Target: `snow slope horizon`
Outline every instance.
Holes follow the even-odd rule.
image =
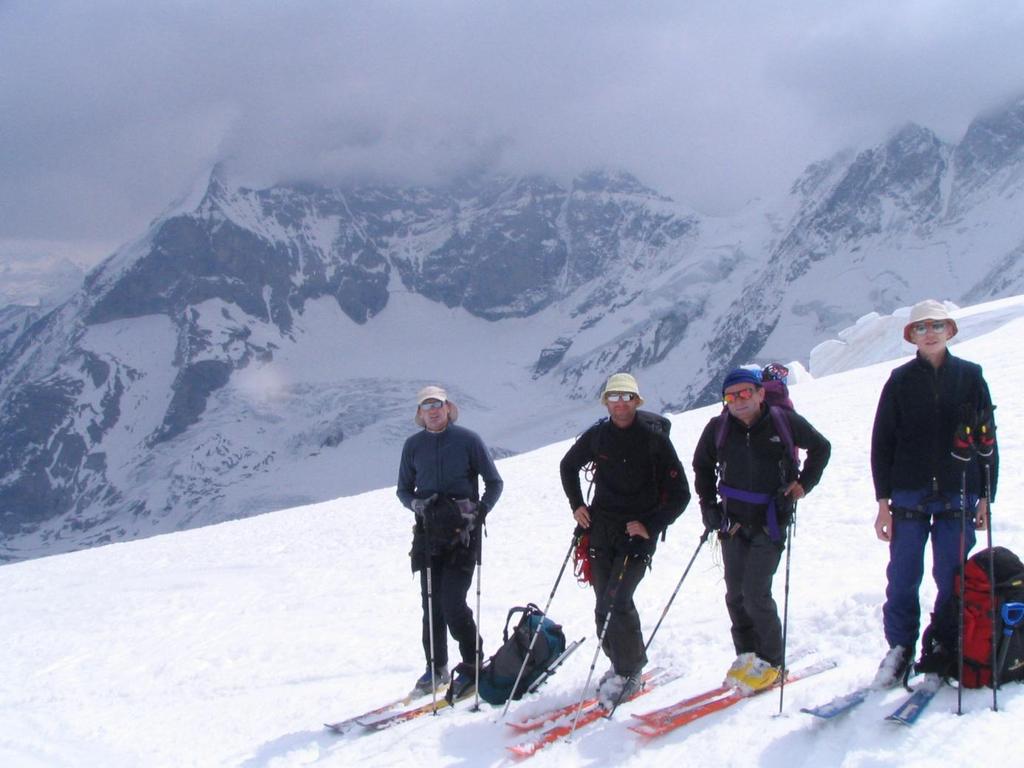
[[[0,761],[11,766],[72,765],[492,765],[505,762],[510,737],[494,720],[498,711],[448,713],[381,734],[338,738],[321,730],[320,722],[357,713],[405,689],[421,669],[417,583],[408,568],[409,518],[389,488],[213,526],[0,567],[0,609],[12,628],[0,640],[8,670],[0,684]],[[996,760],[1017,754],[1012,726],[1024,713],[1024,690],[1010,685],[1000,692],[1000,713],[990,712],[990,691],[966,691],[964,717],[951,716],[956,693],[944,690],[914,729],[898,731],[880,719],[900,697],[898,693],[880,694],[839,723],[815,723],[797,711],[869,679],[884,649],[880,616],[887,549],[871,530],[875,507],[867,461],[871,419],[883,381],[900,357],[801,382],[792,387],[796,406],[833,442],[833,459],[819,486],[802,505],[791,557],[790,648],[816,648],[841,662],[835,671],[786,688],[785,717],[773,718],[779,699],[755,700],[644,747],[625,727],[631,712],[644,711],[718,683],[732,656],[717,550],[703,550],[651,648],[651,663],[678,670],[684,679],[620,710],[615,720],[533,759],[537,765],[672,765],[851,766],[964,764],[982,754]],[[558,461],[569,444],[568,440],[498,462],[507,488],[489,521],[483,564],[481,625],[487,654],[494,651],[509,606],[545,600],[571,537],[572,521],[558,479]],[[636,597],[648,634],[699,539],[700,516],[692,506],[671,529]],[[1006,404],[1024,374],[1024,359],[1003,353],[1024,331],[1024,320],[1001,308],[1003,325],[952,345],[953,352],[983,365],[996,402]],[[996,543],[1024,551],[1024,526],[1007,504],[1022,492],[1021,473],[1014,471],[1024,419],[1006,405],[998,411],[1003,472],[993,514]],[[571,637],[592,636],[592,595],[566,578],[550,610]],[[539,694],[542,700],[568,701],[583,683],[593,650],[593,638]],[[673,415],[672,438],[687,469],[699,433],[717,405]],[[539,708],[532,699],[514,705],[520,715]],[[927,580],[922,592],[925,606],[935,594]],[[472,411],[463,411],[463,423],[473,428]]]

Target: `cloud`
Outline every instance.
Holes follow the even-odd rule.
[[[435,2],[185,2],[153,4],[96,0],[88,4],[10,2],[0,5],[0,207],[0,237],[124,241],[221,160],[235,176],[257,186],[298,178],[335,184],[371,179],[429,183],[471,169],[548,173],[564,179],[594,165],[624,166],[652,186],[704,211],[728,212],[752,197],[784,190],[805,165],[846,146],[872,144],[911,119],[955,141],[978,112],[1024,91],[1024,10],[1014,2],[965,3],[945,0],[644,3],[442,0]]]

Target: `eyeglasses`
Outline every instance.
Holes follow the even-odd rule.
[[[433,401],[425,401],[419,405],[420,410],[427,411],[434,410],[440,408],[445,405],[444,401],[431,400]]]
[[[946,330],[948,323],[944,320],[934,320],[932,321],[915,323],[911,328],[912,334],[919,336],[923,336],[930,330],[936,333],[940,333]]]
[[[605,396],[606,401],[611,402],[629,402],[638,398],[638,395],[631,393],[610,393]]]
[[[735,392],[723,394],[723,403],[727,405],[731,404],[739,400],[748,400],[752,398],[756,390],[752,386]]]

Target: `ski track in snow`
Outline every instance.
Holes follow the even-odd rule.
[[[498,720],[500,707],[471,713],[467,704],[381,733],[331,734],[320,724],[357,714],[406,691],[421,671],[418,583],[408,566],[411,517],[389,489],[190,531],[0,567],[0,659],[0,764],[7,766],[473,766],[513,764],[504,748],[516,739]],[[1018,684],[999,691],[1000,713],[991,712],[991,691],[965,691],[963,717],[955,716],[956,692],[944,688],[916,726],[907,730],[882,721],[902,694],[874,694],[862,707],[833,722],[820,722],[798,712],[869,680],[885,649],[880,626],[887,548],[873,534],[875,507],[868,463],[870,429],[879,390],[897,359],[800,383],[791,389],[796,406],[833,442],[833,457],[821,484],[800,506],[792,554],[789,649],[814,649],[841,662],[837,669],[786,688],[784,714],[777,718],[778,695],[765,695],[646,744],[626,729],[631,712],[646,711],[718,684],[732,657],[718,550],[705,546],[650,649],[651,663],[681,671],[684,678],[618,710],[615,720],[602,722],[532,758],[532,765],[843,766],[847,767],[965,765],[984,755],[996,764],[1018,755],[1014,726],[1024,714],[1024,697]],[[572,534],[572,520],[558,480],[558,462],[569,441],[498,462],[507,490],[489,520],[482,576],[482,630],[487,654],[496,650],[507,608],[531,601],[544,605]],[[1024,320],[1014,319],[952,347],[954,353],[983,364],[996,403],[1002,459],[1001,489],[994,505],[995,542],[1024,552],[1024,528],[1011,502],[1022,492],[1017,466],[1023,425],[1010,399],[1024,377],[1024,357],[1002,353],[1024,333]],[[571,639],[586,634],[589,640],[533,699],[512,704],[510,718],[575,699],[593,658],[592,596],[566,573],[550,611]],[[646,632],[651,631],[697,544],[702,528],[695,502],[671,529],[636,597]],[[695,440],[717,406],[674,415],[672,437],[688,473]],[[935,593],[926,575],[922,609],[926,615]],[[783,603],[784,560],[776,580],[775,597]],[[463,407],[462,424],[474,428],[473,409]],[[578,429],[602,414],[597,404]]]

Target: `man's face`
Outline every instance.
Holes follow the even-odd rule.
[[[447,403],[443,401],[435,399],[428,399],[419,405],[419,410],[425,426],[427,430],[434,432],[439,432],[444,430],[448,424],[449,416],[449,407]]]
[[[949,340],[949,324],[944,320],[926,320],[911,325],[911,337],[920,352],[927,357],[941,355],[944,351]]]
[[[605,396],[605,403],[612,423],[621,428],[629,427],[633,422],[639,403],[639,398],[632,393],[610,392]]]
[[[764,396],[764,389],[747,382],[743,382],[728,386],[723,393],[723,399],[731,414],[746,424],[752,424],[759,416]]]

